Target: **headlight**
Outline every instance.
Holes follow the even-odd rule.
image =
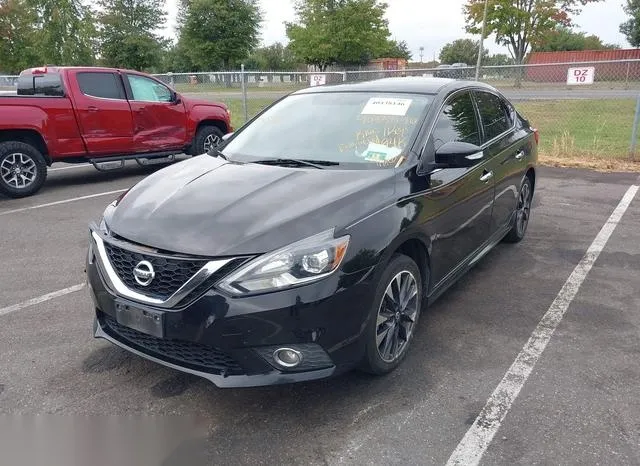
[[[281,290],[315,281],[330,275],[339,267],[345,255],[349,242],[349,236],[334,238],[333,230],[329,230],[292,244],[286,247],[253,260],[226,278],[217,285],[221,289],[235,295]]]

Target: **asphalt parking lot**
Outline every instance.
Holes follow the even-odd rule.
[[[640,199],[629,187],[640,184],[638,174],[603,174],[577,170],[540,168],[533,214],[526,240],[517,245],[499,245],[422,316],[412,350],[398,371],[380,379],[354,372],[326,381],[275,387],[221,390],[207,382],[148,362],[102,341],[91,339],[92,309],[83,285],[88,221],[98,218],[108,202],[154,169],[131,166],[121,172],[101,173],[88,166],[55,165],[39,195],[20,200],[0,199],[0,414],[116,415],[124,424],[137,415],[158,416],[159,421],[181,416],[194,422],[142,453],[138,444],[136,464],[190,465],[195,464],[445,464],[451,458],[469,458],[482,449],[482,464],[595,464],[640,465]],[[34,464],[35,443],[9,443],[10,435],[0,438],[0,464]],[[515,373],[512,365],[531,337],[550,336],[548,343],[533,342],[538,359],[524,358],[530,374]],[[485,446],[473,441],[474,429],[495,434]],[[91,463],[60,460],[50,453],[46,464],[103,464],[94,457]],[[492,420],[485,408],[493,401],[505,417]],[[558,318],[553,327],[538,324],[550,312]],[[511,397],[496,397],[495,389],[504,383]]]

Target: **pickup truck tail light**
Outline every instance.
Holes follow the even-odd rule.
[[[539,145],[539,132],[537,128],[532,128],[532,132],[533,131],[536,144],[537,145]]]

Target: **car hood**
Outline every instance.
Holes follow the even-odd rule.
[[[223,103],[214,101],[200,98],[192,97],[189,95],[181,95],[182,99],[184,100],[188,107],[201,106],[214,107],[218,107],[224,109],[229,108]]]
[[[339,230],[368,215],[387,203],[394,196],[394,170],[362,170],[306,169],[288,168],[251,163],[239,164],[203,155],[165,168],[146,178],[131,189],[105,219],[112,232],[128,240],[151,247],[179,253],[209,256],[226,256],[267,252],[334,227]]]

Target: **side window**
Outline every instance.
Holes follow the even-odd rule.
[[[478,130],[477,118],[472,99],[470,93],[465,93],[454,97],[447,102],[438,118],[433,131],[433,142],[435,150],[447,142],[463,142],[480,145],[480,136]]]
[[[108,72],[81,72],[76,75],[79,86],[82,93],[88,96],[109,99],[120,99],[124,100],[126,98],[121,80],[116,74]]]
[[[499,97],[493,94],[482,92],[476,92],[475,94],[478,107],[481,117],[481,122],[484,129],[485,141],[491,140],[510,129],[513,125],[512,113],[508,105]]]
[[[19,95],[43,96],[64,97],[64,89],[60,75],[57,73],[46,73],[48,74],[24,75],[19,77],[17,93]]]
[[[172,98],[172,94],[169,88],[152,79],[137,75],[126,75],[131,88],[133,96],[133,100],[138,101],[161,102],[171,102]]]

